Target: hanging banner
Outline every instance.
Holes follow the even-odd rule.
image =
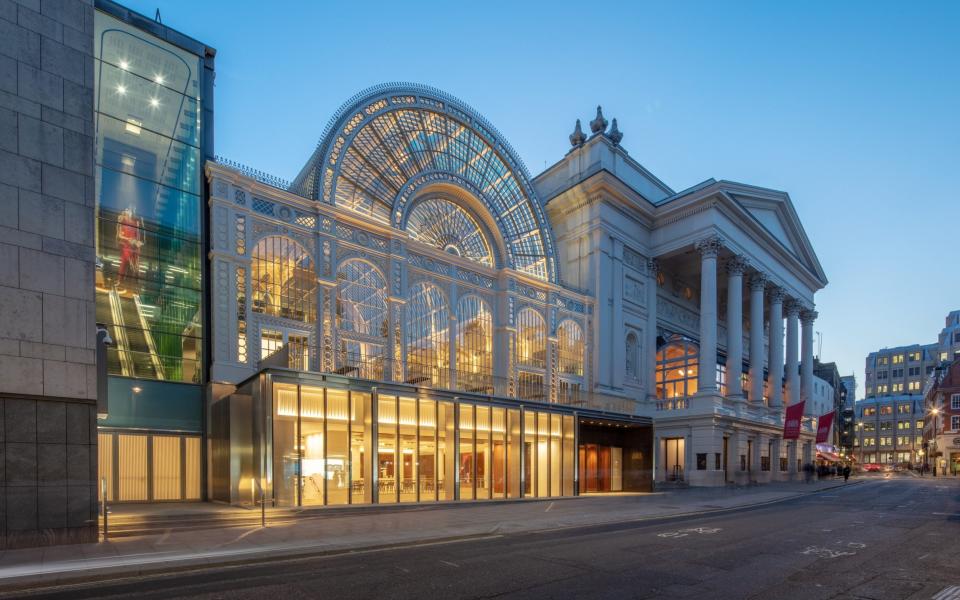
[[[801,401],[787,407],[785,417],[783,439],[787,440],[792,439],[798,439],[800,431],[801,422],[805,402]]]
[[[829,412],[819,417],[818,424],[816,443],[823,443],[828,441],[829,434],[834,416],[834,412]]]

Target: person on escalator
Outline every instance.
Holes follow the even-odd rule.
[[[139,265],[140,250],[144,243],[142,225],[142,219],[136,218],[133,207],[127,207],[118,218],[117,235],[117,241],[120,251],[120,262],[117,277],[117,285],[124,285],[128,277],[136,277]]]

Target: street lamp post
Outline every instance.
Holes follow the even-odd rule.
[[[937,474],[937,457],[936,453],[937,445],[937,429],[939,409],[936,407],[932,407],[930,412],[933,416],[933,428],[932,447],[929,455],[933,460],[933,469],[932,474],[935,478]]]

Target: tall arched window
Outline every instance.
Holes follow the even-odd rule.
[[[583,376],[584,346],[582,328],[573,320],[564,320],[559,324],[557,329],[558,351],[558,363],[557,368],[561,375]]]
[[[436,197],[426,199],[415,205],[408,218],[406,230],[413,239],[448,253],[463,257],[489,267],[495,266],[491,246],[476,219],[459,205],[443,198]]]
[[[341,264],[337,273],[336,320],[338,334],[338,371],[372,379],[383,379],[383,363],[388,334],[388,323],[386,297],[387,293],[387,284],[381,273],[367,262],[356,259],[350,259]]]
[[[447,302],[440,290],[435,285],[428,283],[419,283],[410,288],[408,302],[406,308],[407,326],[406,330],[407,382],[416,384],[425,382],[447,388],[450,355],[449,342],[449,314]]]
[[[678,336],[673,338],[657,351],[657,397],[668,402],[667,408],[683,408],[686,404],[686,398],[695,394],[698,388],[699,352],[698,346],[694,342]]]
[[[638,340],[635,332],[629,332],[626,337],[625,346],[626,376],[630,379],[638,379]]]
[[[528,399],[541,401],[545,400],[544,389],[546,358],[546,326],[543,317],[535,310],[531,308],[523,308],[517,315],[517,340],[518,396],[523,399]]]
[[[269,236],[260,240],[255,246],[251,255],[252,311],[310,323],[316,320],[316,277],[309,253],[298,243],[288,238],[280,236]]]
[[[488,304],[480,297],[472,294],[463,297],[458,301],[456,314],[457,320],[456,355],[457,385],[461,390],[488,393],[492,392],[493,358],[493,318]]]

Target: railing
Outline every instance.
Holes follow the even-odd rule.
[[[520,366],[518,370],[536,377],[543,376],[542,382],[528,379],[522,383],[519,375],[514,381],[484,371],[468,370],[416,363],[408,363],[404,372],[404,364],[382,355],[363,355],[351,352],[334,352],[334,368],[329,371],[322,371],[322,354],[318,347],[301,344],[288,344],[279,348],[260,362],[259,367],[281,367],[310,372],[322,372],[360,379],[391,382],[425,388],[515,399],[541,403],[549,403],[613,413],[635,414],[638,405],[635,399],[588,391],[574,385],[558,386],[555,399],[551,400],[549,392],[549,374],[533,369],[527,372]],[[562,381],[570,381],[565,374]]]
[[[287,180],[259,170],[255,169],[243,164],[221,156],[215,156],[216,163],[229,167],[238,171],[243,175],[264,184],[283,190],[289,190],[291,186],[291,182]]]

